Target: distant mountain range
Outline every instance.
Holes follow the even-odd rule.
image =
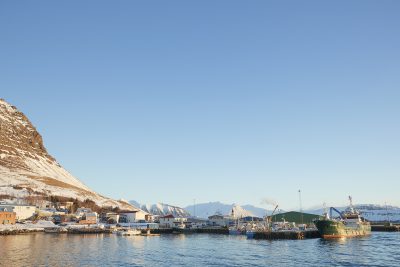
[[[226,215],[230,215],[233,209],[236,216],[243,217],[247,216],[251,216],[262,217],[271,212],[272,211],[250,205],[245,205],[241,206],[234,204],[226,204],[219,202],[211,202],[207,203],[202,203],[185,207],[185,210],[189,212],[197,217],[203,218],[207,218],[212,215],[217,214]]]
[[[250,216],[263,217],[272,213],[272,210],[269,210],[251,205],[244,205],[240,206],[235,204],[226,204],[219,202],[202,203],[194,205],[190,205],[184,208],[183,208],[161,203],[150,205],[143,205],[133,200],[128,202],[136,207],[140,207],[144,211],[157,215],[163,215],[172,214],[177,217],[190,217],[194,216],[200,218],[207,218],[212,215],[218,214],[223,215],[232,215],[232,209],[235,217],[243,217]],[[371,221],[377,222],[390,220],[392,222],[400,222],[400,208],[395,206],[386,206],[370,204],[360,204],[355,206],[355,208],[360,211],[361,215],[368,220]],[[321,208],[303,210],[306,213],[321,215],[326,211],[322,206]],[[344,211],[348,206],[343,206],[341,207],[335,207],[340,211]],[[279,213],[286,212],[286,211],[279,209]]]
[[[190,217],[207,218],[212,215],[216,214],[227,215],[232,215],[232,209],[234,217],[241,217],[252,216],[263,217],[267,211],[267,210],[250,205],[241,206],[234,204],[224,204],[220,202],[213,202],[200,204],[189,206],[183,208],[163,203],[149,204],[142,204],[134,200],[129,201],[129,203],[134,206],[139,208],[154,215],[166,215],[171,214],[177,217]]]

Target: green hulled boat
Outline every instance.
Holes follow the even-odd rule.
[[[314,222],[316,226],[322,237],[326,239],[329,238],[355,237],[360,236],[365,236],[371,234],[371,228],[370,223],[360,216],[360,214],[353,206],[351,197],[349,197],[350,203],[350,207],[343,212],[340,212],[336,209],[331,206],[329,215],[326,211],[324,218],[317,220]],[[332,211],[336,211],[340,216],[336,218],[332,218]]]

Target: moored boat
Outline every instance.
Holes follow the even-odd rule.
[[[117,231],[117,235],[120,236],[130,236],[141,235],[141,230],[137,229],[121,229]]]
[[[246,233],[246,231],[238,228],[232,227],[230,227],[229,230],[229,235],[241,235]]]
[[[356,237],[369,235],[371,232],[371,227],[370,223],[363,218],[360,214],[353,206],[351,197],[349,197],[350,203],[349,207],[345,212],[341,212],[331,206],[329,215],[326,211],[323,219],[319,219],[314,222],[322,238],[326,239],[331,238]],[[340,216],[336,218],[332,218],[332,211],[336,211]]]

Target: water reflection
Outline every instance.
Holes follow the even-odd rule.
[[[261,240],[249,240],[244,237],[217,235],[165,235],[158,237],[145,237],[141,236],[121,237],[114,235],[56,235],[41,233],[37,234],[10,236],[0,236],[0,252],[1,266],[101,266],[105,265],[126,266],[250,266],[258,265],[283,266],[396,266],[400,259],[397,252],[400,242],[399,233],[382,233],[374,234],[370,237],[360,238],[325,240],[321,239],[269,241]]]

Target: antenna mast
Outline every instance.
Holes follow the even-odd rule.
[[[299,196],[299,203],[300,207],[301,219],[301,224],[303,224],[303,218],[302,203],[301,195],[301,191],[300,189],[298,190]]]

